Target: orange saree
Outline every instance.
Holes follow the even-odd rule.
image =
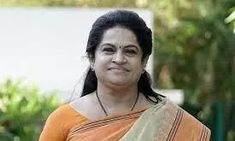
[[[86,123],[73,127],[69,132],[67,137],[67,141],[119,141],[117,140],[124,141],[209,141],[210,137],[210,130],[200,122],[178,106],[169,101],[165,99],[163,101],[156,105],[150,108],[145,111],[141,111],[135,112],[128,114],[104,119],[97,121]]]

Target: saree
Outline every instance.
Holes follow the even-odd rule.
[[[135,112],[129,114],[106,118],[101,120],[91,122],[80,125],[74,127],[70,130],[66,141],[129,141],[210,141],[210,130],[198,120],[189,114],[181,108],[167,99],[163,99],[161,102],[148,109]]]

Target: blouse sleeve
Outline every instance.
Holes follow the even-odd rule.
[[[66,141],[67,135],[70,129],[75,126],[89,121],[86,117],[82,116],[79,112],[75,111],[69,104],[67,104],[60,106],[60,107],[50,114],[46,122],[42,132],[39,138],[39,141]]]
[[[57,110],[51,113],[48,118],[46,122],[42,132],[39,138],[39,141],[65,141],[65,136],[63,130],[64,130],[63,127],[61,119],[61,115],[63,115],[59,112],[61,112],[58,108]]]

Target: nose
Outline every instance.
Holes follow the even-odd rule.
[[[117,51],[114,55],[112,59],[112,63],[113,62],[117,64],[123,64],[127,62],[125,55],[120,51]]]

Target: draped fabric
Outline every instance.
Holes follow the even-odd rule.
[[[124,115],[106,118],[101,120],[90,122],[75,126],[70,130],[66,140],[69,141],[119,141],[117,140],[124,141],[209,141],[210,137],[210,130],[204,125],[195,118],[178,106],[174,104],[168,100],[164,99],[163,101],[148,109]]]

